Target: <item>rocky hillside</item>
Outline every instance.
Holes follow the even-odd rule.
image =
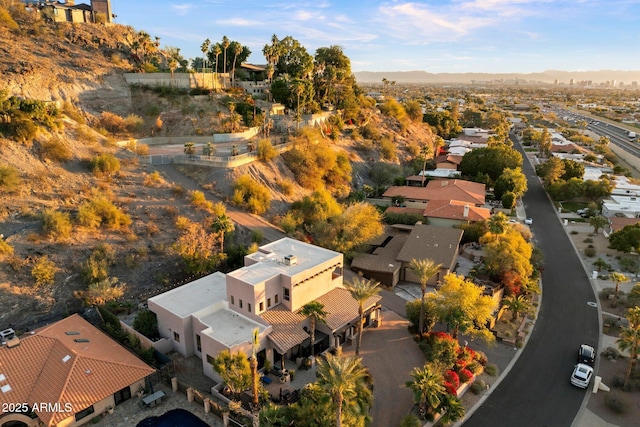
[[[171,247],[182,235],[185,220],[201,224],[208,212],[194,202],[184,186],[141,162],[136,154],[117,147],[114,141],[150,135],[152,131],[165,135],[193,135],[207,121],[215,127],[228,111],[222,99],[203,102],[187,95],[163,97],[150,92],[141,93],[129,88],[121,75],[133,67],[128,61],[128,44],[135,30],[122,26],[70,25],[60,24],[54,27],[34,26],[27,30],[0,30],[0,92],[1,102],[10,96],[43,101],[59,101],[61,115],[51,126],[39,129],[35,136],[21,141],[0,135],[0,181],[9,170],[14,185],[0,187],[0,328],[10,327],[24,331],[83,308],[83,300],[77,297],[87,289],[87,274],[96,269],[125,286],[124,300],[131,306],[185,279],[181,259]],[[247,174],[268,188],[274,203],[266,218],[272,219],[286,212],[290,203],[311,192],[296,183],[293,174],[280,157],[268,164],[258,162],[232,170],[189,168],[189,178],[197,181],[210,200],[227,202],[232,194],[231,183],[240,175]],[[353,169],[353,184],[359,186],[371,182],[367,170],[382,158],[377,145],[361,137],[356,141],[349,136],[357,126],[351,125],[335,140],[321,138],[312,142],[347,153]],[[377,130],[377,137],[393,141],[395,148],[394,164],[409,159],[417,143],[430,138],[430,132],[417,123],[401,131],[394,120],[370,111],[362,122]],[[80,210],[96,200],[111,204],[131,220],[127,225],[89,227],[79,222]],[[144,121],[132,134],[112,134],[99,127],[98,117],[105,110],[124,117],[135,113]],[[121,164],[120,170],[112,174],[94,174],[90,164],[98,155],[115,155]],[[43,221],[47,212],[56,212],[70,218],[71,230],[61,235],[51,234]],[[234,241],[245,244],[248,232],[239,227]],[[51,281],[38,281],[43,269],[51,272]],[[157,126],[159,117],[163,124],[160,132]],[[285,192],[281,183],[290,182]]]

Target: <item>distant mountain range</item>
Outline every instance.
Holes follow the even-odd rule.
[[[570,71],[548,70],[543,72],[524,74],[516,73],[429,73],[424,71],[390,72],[379,72],[363,71],[354,73],[358,83],[382,83],[383,78],[401,84],[411,83],[415,84],[442,83],[455,83],[468,84],[482,82],[509,81],[538,82],[550,84],[557,82],[561,84],[569,84],[573,78],[573,82],[589,81],[593,84],[602,84],[615,81],[618,86],[621,82],[626,86],[631,86],[633,82],[640,83],[640,71],[625,71],[611,70],[589,71]]]

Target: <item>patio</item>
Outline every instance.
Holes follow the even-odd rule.
[[[268,391],[273,401],[279,401],[282,396],[286,396],[293,393],[297,390],[302,389],[305,385],[316,381],[316,363],[308,369],[300,368],[294,361],[286,360],[285,363],[285,368],[289,373],[294,372],[292,380],[290,375],[284,379],[271,372],[263,374],[267,379],[267,381],[263,381],[264,388]],[[277,363],[277,368],[279,368],[281,364]]]

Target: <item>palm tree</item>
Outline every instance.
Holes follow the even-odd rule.
[[[241,54],[243,50],[243,46],[239,43],[235,41],[234,52],[234,57],[232,71],[233,81],[234,86],[235,84],[235,70],[237,57]]]
[[[637,358],[640,351],[640,307],[635,307],[629,309],[626,317],[630,325],[621,329],[619,336],[617,340],[618,348],[622,351],[628,351],[630,359],[625,378],[623,388],[626,388],[628,382],[634,370]]]
[[[224,86],[226,90],[226,76],[227,56],[227,50],[230,44],[230,40],[228,39],[226,35],[224,35],[222,41],[222,46],[224,50],[224,61],[223,65],[224,81]]]
[[[260,410],[259,418],[260,426],[265,427],[280,427],[286,425],[287,421],[284,411],[284,407],[270,403],[269,403]]]
[[[487,226],[489,231],[493,234],[503,234],[507,228],[508,222],[508,218],[502,212],[498,212],[490,217],[487,221]]]
[[[350,282],[345,282],[344,287],[348,290],[354,300],[355,299],[358,303],[359,321],[357,327],[357,332],[358,338],[357,338],[355,355],[358,356],[361,345],[363,323],[364,321],[364,303],[370,298],[378,294],[380,290],[379,286],[379,282],[364,279],[357,277]]]
[[[315,335],[316,323],[318,322],[326,324],[326,317],[328,314],[324,309],[324,305],[317,301],[311,301],[302,307],[299,313],[310,320],[310,329],[311,351],[311,356],[315,358]]]
[[[205,39],[201,46],[201,50],[203,54],[202,77],[203,75],[203,88],[204,86],[204,74],[206,62],[206,53],[208,50],[210,45],[210,41],[207,37],[207,39]]]
[[[447,393],[443,397],[441,405],[438,410],[439,413],[442,414],[439,420],[438,425],[447,426],[463,418],[465,414],[465,409],[460,399],[453,395]]]
[[[520,313],[525,313],[529,311],[531,307],[531,305],[527,299],[522,295],[509,295],[503,299],[503,305],[507,307],[511,311],[512,315],[512,319],[511,320],[515,322],[518,318]]]
[[[217,43],[213,46],[212,50],[215,57],[215,73],[216,89],[217,91],[218,75],[218,62],[219,56],[222,52],[222,49],[219,43]]]
[[[171,78],[172,86],[173,86],[174,73],[178,65],[178,63],[176,59],[175,58],[171,58],[168,63],[168,66],[170,70],[171,74]]]
[[[424,187],[425,176],[426,164],[428,156],[430,153],[431,149],[428,144],[424,144],[420,149],[420,153],[423,158],[423,166],[421,176],[422,176],[421,181],[421,186]]]
[[[630,281],[628,277],[622,273],[616,272],[612,272],[614,273],[610,273],[610,278],[615,284],[615,297],[617,300],[619,292],[619,287],[620,283],[626,282]]]
[[[343,357],[339,351],[336,355],[328,354],[326,359],[319,359],[316,373],[318,386],[329,396],[335,406],[336,416],[336,427],[342,427],[343,415],[343,407],[358,404],[358,401],[368,402],[372,402],[372,394],[370,389],[366,386],[366,382],[369,375],[367,371],[361,363],[361,358],[355,356]]]
[[[418,329],[420,336],[424,332],[425,308],[425,298],[427,283],[430,278],[437,274],[441,267],[441,264],[436,264],[433,260],[427,259],[414,259],[409,262],[409,268],[418,276],[421,286],[421,304]]]
[[[446,393],[444,385],[444,379],[442,374],[435,366],[426,363],[423,368],[415,367],[411,373],[412,381],[405,382],[405,386],[413,390],[414,400],[419,406],[421,412],[434,414],[441,405],[443,397]]]
[[[605,226],[609,223],[609,221],[605,216],[601,215],[596,215],[589,218],[589,223],[593,228],[594,226],[594,234],[598,233],[599,229]]]

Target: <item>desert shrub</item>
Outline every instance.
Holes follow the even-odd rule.
[[[471,392],[475,395],[479,395],[484,392],[486,388],[486,384],[484,381],[480,380],[476,380],[471,386],[470,388]]]
[[[285,180],[279,180],[277,183],[280,188],[281,192],[286,195],[291,195],[293,192],[294,183],[287,179]]]
[[[47,256],[43,256],[38,259],[31,272],[32,277],[35,279],[35,285],[39,287],[41,286],[53,284],[55,275],[58,269],[53,262]]]
[[[613,376],[611,380],[611,385],[612,387],[622,389],[624,385],[625,381],[623,377],[617,376]]]
[[[42,215],[42,227],[45,234],[49,237],[55,239],[65,239],[71,237],[72,225],[69,214],[67,213],[56,211],[52,209],[45,209]]]
[[[612,347],[607,347],[601,352],[601,356],[610,360],[615,360],[620,358],[621,354],[616,348]]]
[[[583,243],[593,243],[593,239],[589,237],[585,239],[584,238]]]
[[[124,123],[125,129],[129,132],[136,132],[140,130],[144,124],[144,120],[140,117],[134,114],[130,114],[124,119]]]
[[[482,373],[484,369],[482,365],[476,361],[473,361],[467,365],[467,369],[471,372],[476,375],[478,375]]]
[[[16,190],[21,184],[21,180],[17,169],[11,166],[0,165],[0,190],[3,192],[12,192]]]
[[[101,281],[107,279],[109,266],[115,262],[115,251],[109,244],[101,244],[96,246],[88,258],[83,264],[81,270],[81,274],[87,283],[91,283]]]
[[[121,166],[119,161],[113,154],[106,153],[97,156],[91,160],[91,169],[95,175],[105,175],[109,176],[119,171]]]
[[[117,230],[121,229],[131,224],[131,218],[123,212],[104,196],[97,195],[80,206],[78,214],[78,221],[82,226],[95,229],[102,225],[110,229]]]
[[[53,138],[40,144],[40,148],[39,153],[42,158],[47,159],[54,162],[65,162],[69,161],[73,158],[73,154],[69,148],[58,138]]]
[[[268,139],[263,139],[258,142],[257,149],[257,155],[259,160],[266,163],[278,156],[278,153],[271,143]]]
[[[62,108],[62,113],[73,120],[80,124],[85,124],[85,118],[81,110],[68,101],[64,101]]]
[[[279,225],[284,231],[288,235],[293,235],[297,229],[303,222],[299,216],[294,213],[290,211],[283,216],[279,219]]]
[[[388,160],[394,160],[396,157],[396,149],[395,145],[391,139],[387,137],[382,138],[379,144],[380,153],[383,159]]]
[[[239,206],[243,207],[255,214],[261,214],[267,211],[271,202],[271,198],[268,189],[255,181],[247,175],[243,175],[234,181],[233,186],[234,190],[233,197],[233,202]]]
[[[474,356],[474,360],[476,360],[480,365],[485,366],[486,366],[488,362],[488,358],[485,353],[479,350],[476,350]]]
[[[588,247],[584,249],[584,253],[586,255],[584,256],[591,257],[595,256],[597,252],[595,248],[593,247]]]
[[[144,183],[145,186],[150,187],[155,187],[160,186],[163,182],[164,180],[162,176],[158,171],[155,171],[145,176]]]
[[[88,126],[84,125],[82,126],[78,126],[75,130],[76,139],[82,141],[83,143],[91,145],[97,143],[98,139],[94,131],[92,131]]]
[[[175,224],[177,228],[181,230],[186,230],[190,225],[191,227],[192,223],[189,218],[181,215],[176,218]]]
[[[492,363],[490,363],[485,366],[485,372],[490,376],[494,377],[498,375],[499,371],[498,366]]]
[[[149,155],[149,146],[146,144],[137,144],[136,150],[135,153],[140,156],[145,156]]]
[[[569,233],[573,235],[579,234],[578,233],[578,231],[574,230],[573,230]]]
[[[415,225],[419,221],[423,221],[423,223],[427,223],[427,221],[422,215],[418,214],[403,213],[385,212],[383,215],[383,219],[386,224],[398,224]]]
[[[151,339],[159,338],[158,323],[156,314],[151,311],[147,310],[141,310],[135,318],[133,324],[133,328],[145,336]]]
[[[19,25],[17,23],[10,14],[5,8],[0,8],[0,26],[2,26],[10,30],[17,30],[19,29]]]
[[[122,117],[116,114],[109,112],[105,111],[100,114],[98,121],[98,126],[105,129],[109,132],[114,133],[119,133],[124,132],[126,128],[125,121]]]
[[[87,305],[103,305],[110,301],[116,300],[123,297],[126,286],[125,284],[119,282],[118,278],[112,277],[114,278],[107,278],[103,280],[91,283],[90,283],[85,291],[76,291],[75,296],[84,300]]]
[[[617,394],[613,393],[606,393],[605,396],[605,403],[608,408],[615,413],[620,414],[626,412],[626,407],[625,403]]]
[[[364,126],[360,127],[360,133],[364,138],[372,140],[379,140],[381,137],[380,132],[378,128],[375,123],[371,122],[369,122]]]
[[[410,414],[406,416],[401,420],[400,427],[420,427],[422,424],[419,418],[419,417],[414,414]]]
[[[172,192],[175,196],[180,197],[184,195],[186,191],[183,186],[182,186],[178,184],[174,184],[171,189]]]
[[[14,251],[13,247],[5,240],[0,235],[0,260],[10,256],[13,255]]]

